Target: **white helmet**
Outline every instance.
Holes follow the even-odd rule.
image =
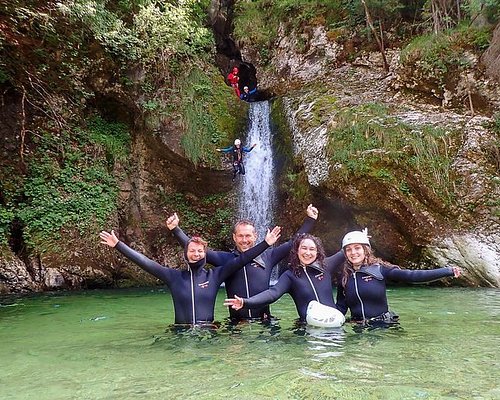
[[[236,139],[234,142],[234,145],[238,146],[238,145],[242,144],[241,143],[240,139]]]
[[[345,318],[343,314],[338,310],[336,308],[324,305],[314,300],[309,302],[307,309],[306,322],[310,325],[318,327],[340,327],[345,322]]]
[[[342,242],[342,248],[344,249],[347,245],[355,243],[358,244],[365,244],[371,247],[369,240],[369,237],[367,233],[367,228],[366,228],[362,230],[364,231],[352,231],[346,234],[343,239]]]

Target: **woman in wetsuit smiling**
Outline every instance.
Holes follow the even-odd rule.
[[[272,231],[268,231],[264,241],[217,268],[206,268],[206,251],[207,243],[200,238],[196,237],[191,238],[185,248],[185,255],[187,266],[187,270],[181,270],[162,265],[135,251],[119,240],[113,231],[109,232],[104,231],[100,232],[101,243],[114,248],[143,269],[166,283],[171,291],[174,304],[175,316],[175,323],[195,325],[200,324],[211,324],[214,320],[214,309],[217,293],[220,285],[227,277],[259,255],[270,246],[274,244],[280,236],[281,227],[275,227]]]
[[[344,260],[343,254],[340,252],[326,259],[322,244],[319,238],[309,234],[301,234],[293,241],[289,267],[280,277],[274,286],[258,294],[248,298],[236,297],[225,300],[224,305],[232,307],[237,310],[244,308],[257,308],[274,302],[286,293],[290,294],[295,304],[299,317],[299,322],[306,322],[308,304],[313,300],[330,307],[335,307],[331,284],[332,274]]]
[[[393,324],[398,322],[398,316],[389,311],[386,292],[386,280],[391,280],[405,282],[427,282],[447,277],[457,277],[462,273],[459,267],[448,267],[429,270],[404,270],[397,266],[388,263],[374,256],[371,247],[367,230],[360,231],[353,231],[346,234],[343,239],[342,247],[347,259],[334,278],[337,285],[337,308],[345,314],[350,309],[352,321],[366,324]]]

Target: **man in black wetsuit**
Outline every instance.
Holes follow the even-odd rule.
[[[189,239],[185,246],[185,256],[188,269],[182,270],[160,265],[160,264],[135,251],[119,240],[113,231],[109,232],[104,231],[100,232],[101,243],[114,248],[147,272],[153,275],[167,284],[172,294],[174,305],[176,324],[205,325],[214,323],[214,309],[216,297],[221,283],[231,274],[245,265],[267,248],[275,243],[280,235],[281,227],[275,227],[272,231],[268,231],[265,240],[255,246],[252,250],[222,264],[217,268],[206,268],[206,243],[199,237]]]
[[[228,297],[232,298],[236,295],[251,297],[269,288],[271,274],[274,267],[289,255],[293,241],[293,237],[288,242],[267,250],[247,263],[243,268],[236,271],[225,279],[225,286]],[[247,220],[240,220],[233,229],[233,240],[237,248],[230,252],[207,250],[207,262],[215,266],[222,265],[254,248],[257,239],[257,235],[254,224]],[[231,322],[236,323],[242,320],[267,319],[271,317],[269,305],[253,309],[246,309],[236,310],[229,307]],[[185,245],[190,238],[178,227],[179,217],[175,214],[167,219],[167,226],[181,244]],[[307,216],[297,234],[310,232],[318,216],[318,210],[310,204],[306,209]]]

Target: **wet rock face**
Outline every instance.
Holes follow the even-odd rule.
[[[235,63],[237,64],[242,60],[240,50],[231,36],[234,0],[212,0],[208,13],[211,27],[215,38],[217,49],[217,63],[222,71],[226,72],[231,70]]]
[[[327,155],[328,127],[335,124],[335,113],[320,120],[311,117],[312,99],[319,98],[322,94],[312,95],[303,90],[289,95],[283,102],[293,141],[294,153],[305,169],[310,185],[317,187],[316,196],[320,197],[317,202],[321,203],[323,197],[339,199],[349,211],[346,217],[327,222],[324,230],[336,230],[333,238],[331,232],[319,233],[329,241],[338,242],[343,233],[355,226],[368,227],[373,236],[373,244],[377,254],[390,261],[403,266],[413,265],[440,266],[447,264],[460,266],[464,271],[463,283],[474,286],[500,286],[500,246],[498,210],[491,206],[491,200],[500,197],[499,179],[487,158],[483,149],[485,143],[494,142],[494,135],[486,128],[491,119],[483,116],[469,116],[427,105],[402,101],[398,104],[382,93],[373,93],[374,97],[391,105],[394,115],[400,120],[416,126],[426,124],[446,128],[459,128],[463,133],[463,140],[452,165],[457,181],[462,183],[456,187],[457,207],[451,211],[444,208],[423,183],[415,172],[407,171],[406,181],[412,186],[412,197],[405,196],[392,184],[372,177],[352,178],[347,182],[336,179],[337,166],[331,164]],[[333,91],[340,104],[352,104],[355,94],[352,90],[356,85],[349,85],[350,89],[348,96],[343,96],[342,91]],[[369,85],[370,77],[365,75],[366,91],[359,96],[365,98],[377,85]],[[344,226],[344,232],[332,227]]]
[[[310,129],[301,129],[300,126],[309,119],[310,110],[313,104],[301,104],[297,109],[293,109],[292,102],[285,98],[284,103],[285,113],[288,119],[293,140],[294,152],[295,156],[300,157],[304,160],[304,165],[310,185],[318,186],[329,177],[329,164],[326,153],[326,148],[328,141],[327,130],[325,126],[313,127]]]
[[[284,27],[282,24],[279,30],[280,41],[279,39],[274,59],[275,67],[281,77],[288,77],[288,79],[298,79],[304,81],[312,78],[316,79],[324,74],[332,65],[336,65],[341,48],[337,43],[329,40],[324,26],[317,26],[311,27],[309,31],[301,35],[284,35]]]
[[[425,252],[428,259],[434,261],[444,264],[448,264],[460,266],[464,273],[463,281],[472,286],[481,286],[500,287],[500,235],[497,231],[490,234],[478,234],[474,233],[454,234],[445,238],[437,245],[427,247]]]
[[[262,76],[261,80],[271,85],[271,91],[276,87],[289,89],[283,96],[283,110],[293,142],[293,152],[296,160],[306,172],[308,182],[313,188],[314,201],[328,208],[330,203],[342,204],[343,214],[335,213],[335,218],[319,224],[318,232],[332,252],[336,250],[343,234],[354,227],[368,227],[373,235],[374,248],[379,256],[403,266],[434,267],[450,264],[462,267],[465,277],[455,282],[473,286],[500,286],[500,237],[500,218],[496,199],[500,198],[500,180],[498,166],[487,156],[487,147],[496,142],[495,135],[488,127],[492,122],[490,113],[500,102],[500,86],[482,78],[479,70],[473,69],[469,75],[459,76],[440,92],[430,84],[429,77],[416,78],[399,66],[399,50],[390,50],[387,55],[392,68],[388,75],[383,72],[379,53],[371,53],[349,65],[337,67],[335,60],[324,57],[317,61],[315,54],[329,53],[312,45],[314,34],[303,49],[299,44],[299,38],[281,36],[272,64],[276,67],[276,75]],[[329,130],[336,125],[336,111],[318,114],[315,108],[327,92],[339,108],[371,103],[384,104],[399,121],[415,126],[426,125],[447,129],[459,129],[464,135],[451,167],[455,182],[456,205],[450,209],[442,206],[440,199],[433,195],[414,171],[404,171],[405,179],[412,187],[412,196],[405,196],[392,184],[369,176],[342,182],[335,178],[339,166],[331,164],[328,153]],[[471,54],[474,66],[478,65],[478,58]],[[333,218],[326,209],[322,218]],[[318,39],[316,46],[325,47]],[[330,55],[336,57],[333,46]],[[416,86],[410,88],[412,78]],[[431,96],[421,96],[425,91]],[[432,97],[438,101],[428,101]]]
[[[0,294],[5,293],[15,293],[31,291],[35,291],[38,285],[34,281],[31,276],[24,263],[19,259],[13,255],[6,257],[6,256],[7,250],[4,249],[3,253],[5,257],[0,257]]]

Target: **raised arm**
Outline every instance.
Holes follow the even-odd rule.
[[[447,267],[430,270],[405,270],[397,268],[390,268],[382,266],[381,271],[384,276],[388,279],[404,282],[413,282],[418,283],[429,282],[441,279],[445,277],[456,277],[460,276],[461,272],[460,268],[456,267]]]
[[[324,263],[325,263],[325,267],[330,273],[330,274],[334,275],[336,271],[340,268],[345,261],[345,255],[342,249],[336,253],[330,256],[326,257]]]
[[[190,237],[184,233],[180,227],[178,226],[180,222],[179,216],[175,213],[169,217],[166,222],[167,227],[172,233],[182,247],[185,247],[190,239]]]
[[[256,144],[254,144],[250,147],[242,147],[242,149],[243,151],[248,153],[252,151],[256,146]]]
[[[180,220],[177,214],[175,213],[167,219],[166,223],[167,227],[172,233],[182,247],[185,247],[191,238],[179,227]],[[234,257],[231,252],[216,251],[209,249],[206,253],[206,259],[208,263],[216,267],[221,266],[225,264]]]
[[[309,204],[306,210],[307,215],[302,225],[293,237],[286,242],[275,248],[270,251],[270,260],[269,264],[274,266],[286,257],[289,253],[292,247],[293,241],[296,235],[304,233],[309,233],[312,229],[318,217],[318,212],[317,208]]]
[[[140,267],[144,270],[167,283],[170,281],[172,270],[171,268],[165,267],[154,261],[148,258],[142,254],[132,249],[118,239],[113,229],[111,232],[103,231],[99,234],[102,243],[114,248]]]
[[[247,251],[243,252],[237,257],[232,259],[220,268],[216,269],[215,272],[219,274],[220,280],[223,281],[230,275],[250,262],[278,240],[281,234],[281,227],[277,226],[272,230],[268,230],[265,240],[261,242]]]

